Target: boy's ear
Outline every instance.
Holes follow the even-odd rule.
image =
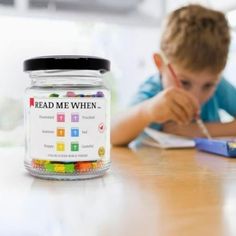
[[[153,56],[154,61],[160,73],[161,73],[163,69],[164,63],[160,54],[156,53],[154,53]]]

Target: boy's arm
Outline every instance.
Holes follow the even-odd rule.
[[[192,123],[188,125],[183,126],[172,122],[166,123],[168,124],[163,125],[163,131],[169,133],[188,137],[192,138],[199,137],[204,137],[204,136],[196,123]],[[227,136],[235,136],[236,134],[236,120],[233,120],[235,121],[225,123],[215,122],[209,123],[205,123],[206,126],[209,132],[212,137]]]
[[[161,124],[171,120],[181,124],[188,123],[193,119],[194,115],[198,113],[199,107],[197,102],[194,97],[187,92],[181,89],[177,88],[169,88],[150,99],[146,100],[135,106],[129,109],[114,120],[113,119],[111,130],[111,143],[114,145],[125,145],[137,137],[143,130],[147,126],[151,123],[154,122]]]
[[[130,141],[134,139],[142,132],[145,127],[149,125],[150,121],[148,116],[146,115],[145,114],[145,108],[148,101],[145,101],[135,106],[130,108],[126,111],[122,113],[112,121],[111,132],[111,143],[114,145],[127,145]]]

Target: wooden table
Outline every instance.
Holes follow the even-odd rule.
[[[141,147],[133,150],[126,148],[112,148],[112,168],[104,177],[91,180],[66,182],[41,180],[29,176],[23,168],[23,148],[0,149],[2,162],[0,166],[0,235],[7,236],[43,236],[85,236],[89,235],[108,236],[133,236],[154,236],[158,235],[165,236],[176,236],[209,235],[213,236],[236,235],[236,160],[198,152],[193,149],[187,150],[161,150],[153,148]]]

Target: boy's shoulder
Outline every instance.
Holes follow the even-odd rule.
[[[231,92],[233,90],[235,93],[235,86],[228,81],[225,77],[222,77],[221,80],[218,85],[215,93],[218,96],[223,95],[227,95],[224,93],[228,92]]]
[[[138,91],[133,98],[131,102],[131,105],[134,105],[150,98],[154,97],[155,95],[163,90],[162,81],[161,83],[161,78],[160,74],[154,74],[146,79],[139,87]]]
[[[139,88],[139,92],[149,92],[149,93],[154,95],[158,92],[162,91],[163,89],[161,78],[161,75],[159,74],[155,74],[149,77],[141,84]]]

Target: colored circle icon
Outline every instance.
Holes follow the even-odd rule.
[[[105,128],[105,127],[104,123],[100,123],[98,127],[99,132],[102,133],[104,132]]]
[[[99,157],[103,157],[105,154],[105,148],[103,147],[99,147],[98,152]]]

